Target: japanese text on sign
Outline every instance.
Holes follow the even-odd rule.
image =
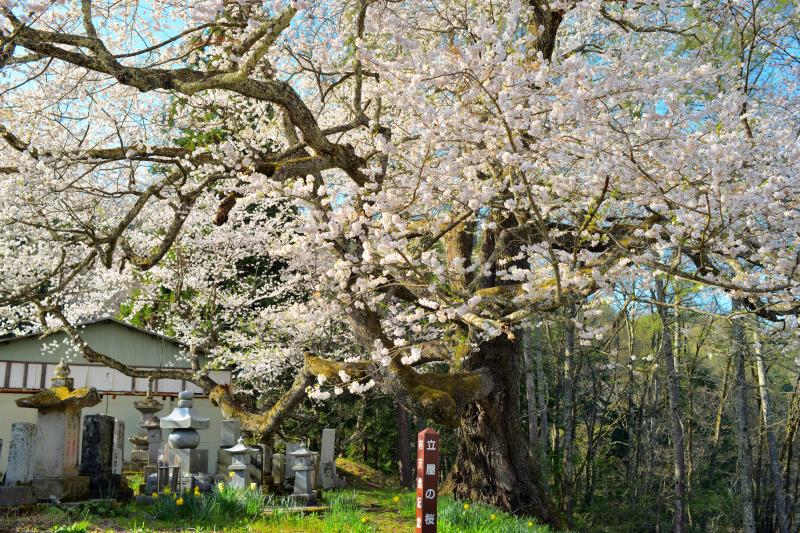
[[[437,515],[438,469],[439,457],[439,434],[431,428],[427,428],[418,434],[417,449],[418,456],[417,463],[416,533],[436,533]]]

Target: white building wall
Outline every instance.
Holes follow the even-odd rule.
[[[138,424],[141,414],[133,408],[134,401],[144,399],[141,396],[104,394],[103,401],[95,407],[83,409],[82,415],[98,413],[111,415],[124,421],[126,438],[124,457],[127,462],[130,458],[132,444],[126,440],[139,431]],[[0,393],[0,438],[3,442],[2,451],[0,455],[0,469],[5,472],[7,464],[10,439],[11,424],[15,422],[28,422],[35,423],[37,410],[17,407],[14,401],[29,394],[15,393]],[[209,467],[211,474],[216,471],[217,452],[220,445],[220,431],[222,416],[220,409],[212,405],[207,398],[195,398],[194,405],[199,415],[210,418],[210,429],[199,431],[201,438],[200,448],[209,449]],[[164,409],[157,415],[166,417],[177,404],[177,397],[155,397],[164,404]],[[168,431],[164,430],[164,440],[168,435]]]

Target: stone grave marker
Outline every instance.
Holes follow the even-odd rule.
[[[169,415],[160,419],[160,428],[172,430],[168,437],[168,441],[181,466],[181,474],[188,476],[195,473],[208,473],[208,449],[196,449],[200,442],[200,435],[197,429],[209,429],[210,419],[199,415],[193,407],[194,392],[183,391],[178,394],[179,399],[177,405]]]
[[[6,473],[5,485],[0,487],[0,507],[19,507],[33,504],[36,500],[32,486],[37,429],[35,424],[25,423],[12,423],[8,467]]]
[[[115,475],[121,475],[122,473],[124,446],[125,425],[123,420],[115,418],[114,421],[114,426],[112,452],[112,464],[111,473]]]
[[[232,447],[236,445],[240,436],[241,424],[238,420],[232,419],[225,419],[221,421],[220,430],[220,447]]]
[[[83,420],[83,439],[81,453],[80,473],[89,476],[91,496],[95,498],[108,497],[112,490],[111,478],[113,463],[115,428],[115,420],[112,416],[101,414],[91,414],[85,416]]]
[[[11,438],[8,457],[8,466],[5,475],[5,485],[29,485],[32,481],[34,474],[34,462],[37,438],[38,433],[36,425],[31,423],[18,422],[12,424],[11,433]]]
[[[271,475],[273,486],[282,487],[286,478],[285,477],[285,455],[281,453],[276,453],[272,455],[272,466]]]
[[[335,446],[336,430],[329,428],[323,429],[320,453],[320,470],[322,489],[331,489],[335,487],[336,474],[335,453]]]

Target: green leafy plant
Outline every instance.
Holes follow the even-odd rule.
[[[66,525],[57,525],[50,530],[54,533],[86,533],[90,524],[88,521],[81,521]]]

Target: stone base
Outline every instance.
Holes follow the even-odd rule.
[[[145,483],[140,486],[140,494],[148,495],[149,496],[153,493],[158,491],[158,485],[157,474],[152,474],[145,477]],[[144,489],[141,489],[143,485]]]
[[[292,494],[288,496],[291,500],[305,505],[306,506],[312,506],[316,505],[318,499],[316,493],[309,494]]]
[[[0,507],[5,507],[12,506],[17,507],[31,505],[36,503],[36,500],[32,486],[0,486]]]
[[[180,458],[181,470],[181,475],[186,475],[200,473],[208,473],[209,459],[209,454],[207,449],[174,449],[170,451],[173,456],[173,463],[177,462],[176,458]]]
[[[127,501],[131,499],[133,495],[133,491],[126,485],[125,480],[121,475],[115,474],[89,474],[90,484],[90,497],[97,499],[115,499],[123,501]]]
[[[49,501],[51,496],[57,497],[60,501],[75,501],[88,498],[90,491],[89,487],[90,481],[88,476],[72,476],[63,478],[33,478],[32,485],[35,498],[40,501]]]

